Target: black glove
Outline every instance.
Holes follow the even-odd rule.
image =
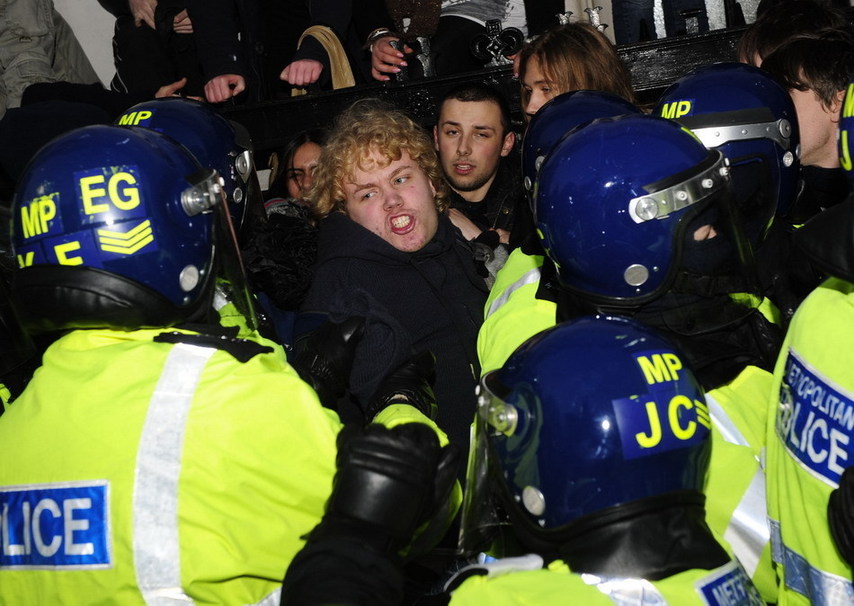
[[[315,330],[297,338],[294,346],[295,352],[292,364],[302,379],[313,387],[323,405],[334,410],[337,401],[346,391],[355,354],[355,349],[364,332],[365,319],[361,317],[351,317],[339,324],[328,320]]]
[[[416,408],[433,421],[438,410],[432,387],[435,377],[435,357],[430,351],[423,351],[415,355],[385,377],[375,392],[365,411],[365,418],[370,421],[382,410],[392,404],[408,404]]]
[[[828,520],[832,537],[841,556],[850,566],[854,566],[854,466],[846,468],[841,477],[838,488],[831,492],[828,504]]]
[[[323,519],[308,537],[307,543],[290,564],[283,583],[282,604],[314,605],[319,604],[370,604],[376,606],[399,604],[403,593],[402,561],[399,553],[411,540],[415,530],[447,501],[457,473],[460,452],[451,445],[441,448],[434,430],[420,423],[409,423],[389,429],[376,423],[363,428],[355,425],[343,427],[338,437],[337,471]]]
[[[448,496],[453,485],[459,453],[452,444],[442,448],[433,429],[421,423],[407,423],[390,429],[378,424],[371,424],[364,428],[357,426],[344,426],[338,437],[337,473],[323,520],[315,531],[321,536],[330,532],[340,532],[359,537],[378,551],[396,553],[409,542],[415,529],[429,518]]]

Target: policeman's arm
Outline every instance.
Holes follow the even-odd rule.
[[[838,488],[831,492],[828,504],[828,519],[832,537],[841,556],[850,566],[854,566],[854,466],[846,468],[841,477]]]
[[[344,426],[338,437],[337,471],[325,514],[289,567],[284,578],[281,600],[282,605],[370,605],[388,606],[400,604],[403,598],[402,552],[410,541],[416,529],[447,498],[455,479],[460,456],[454,446],[441,447],[434,431],[422,423],[407,423],[390,429],[378,424],[371,424],[366,427]]]

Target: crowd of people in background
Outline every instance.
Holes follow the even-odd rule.
[[[32,52],[0,43],[5,115],[0,114],[0,165],[14,183],[0,293],[0,603],[383,605],[478,604],[854,604],[854,163],[854,28],[849,13],[824,0],[764,0],[730,59],[688,70],[649,104],[640,104],[631,76],[595,11],[581,20],[548,3],[518,0],[277,2],[132,0],[100,3],[115,16],[115,79],[102,87],[57,12],[40,4],[45,40]],[[220,109],[327,90],[471,73],[434,100],[437,114],[428,129],[405,108],[367,92],[319,128],[300,130],[262,158],[246,129]],[[612,2],[625,42],[653,38],[652,7]],[[667,29],[708,30],[710,19],[687,3],[665,19]],[[475,76],[498,65],[511,66],[519,101]]]

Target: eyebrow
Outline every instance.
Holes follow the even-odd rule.
[[[483,125],[475,124],[471,126],[476,130],[483,130],[496,131],[497,129],[490,125]],[[442,122],[442,126],[462,127],[463,125],[458,122],[450,120],[446,120]]]
[[[369,189],[376,186],[376,182],[372,182],[361,184],[351,182],[346,185],[350,185],[355,186],[353,193],[355,194],[366,189]],[[413,169],[415,165],[414,163],[412,164],[406,164],[399,167],[389,174],[389,178],[392,179],[404,171]]]

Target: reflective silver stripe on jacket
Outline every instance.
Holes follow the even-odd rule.
[[[533,284],[539,282],[541,273],[539,268],[535,268],[530,270],[513,283],[507,287],[501,295],[492,302],[485,316],[486,319],[494,313],[508,301],[513,292],[529,284]]]
[[[281,587],[277,587],[276,589],[263,599],[255,604],[254,606],[279,606],[281,597]]]
[[[583,573],[581,577],[586,584],[594,586],[602,593],[606,595],[616,604],[620,606],[667,606],[667,602],[657,588],[648,580],[636,578],[609,578],[591,574]]]
[[[774,561],[783,565],[786,587],[803,595],[808,598],[813,606],[834,606],[854,603],[854,586],[850,580],[822,570],[810,565],[805,558],[785,545],[782,540],[779,521],[768,519],[771,527],[772,555]]]
[[[724,538],[730,545],[747,573],[752,577],[756,572],[763,549],[770,539],[770,532],[767,521],[766,495],[764,470],[760,464],[732,515],[724,533]],[[725,441],[750,448],[749,443],[713,396],[707,394],[706,398],[712,420]]]
[[[157,606],[166,606],[178,603],[193,603],[184,592],[181,583],[179,534],[178,527],[178,486],[186,421],[200,377],[209,359],[217,350],[177,343],[171,350],[150,402],[143,428],[136,463],[133,503],[133,548],[137,582],[146,604]]]

